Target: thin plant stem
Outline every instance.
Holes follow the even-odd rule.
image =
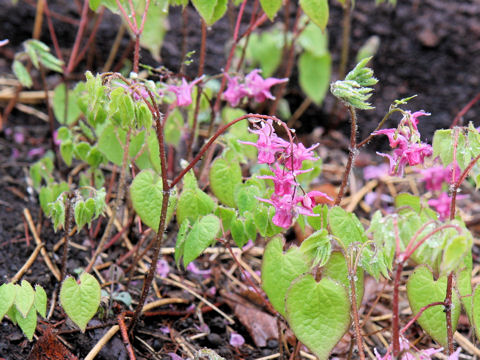
[[[357,151],[356,136],[357,130],[357,126],[356,122],[357,122],[355,109],[351,106],[347,106],[350,113],[351,119],[351,126],[350,145],[349,154],[346,167],[343,176],[341,185],[339,191],[335,200],[334,205],[335,206],[339,205],[342,198],[345,192],[349,177]]]
[[[220,108],[221,96],[225,88],[227,79],[226,75],[230,68],[233,58],[235,50],[239,40],[238,36],[241,22],[246,4],[248,0],[244,0],[241,5],[238,14],[233,36],[233,42],[227,61],[223,74],[220,88],[214,106],[214,113],[217,114]],[[215,119],[215,116],[212,118]]]
[[[66,196],[65,213],[65,224],[64,222],[65,240],[63,249],[62,262],[60,280],[62,283],[65,278],[67,270],[67,264],[68,252],[72,220],[73,219],[72,212],[73,193],[69,192]]]
[[[394,281],[393,293],[392,306],[392,324],[393,356],[397,357],[400,351],[399,322],[399,290],[401,275],[403,268],[403,262],[398,260]],[[400,254],[400,239],[398,226],[398,222],[396,218],[393,219],[394,231],[396,243],[396,252],[397,258]]]
[[[50,35],[55,51],[57,58],[63,62],[64,62],[63,56],[60,48],[53,24],[51,17],[52,17],[51,13],[48,7],[47,1],[45,1],[44,8],[44,12],[47,19],[47,23]],[[66,65],[62,65],[63,69]]]
[[[81,14],[81,18],[79,26],[74,43],[71,55],[70,56],[68,64],[65,71],[66,76],[70,75],[74,68],[75,62],[80,45],[83,34],[85,29],[88,22],[88,16],[89,2],[88,0],[84,0],[83,6]]]
[[[73,68],[77,67],[80,62],[84,57],[88,50],[91,49],[91,45],[95,39],[96,36],[100,25],[102,20],[105,9],[103,6],[99,11],[98,14],[95,15],[95,19],[93,27],[91,32],[88,38],[86,43],[75,60],[74,59],[74,63]]]
[[[170,191],[174,186],[168,184],[166,166],[167,159],[166,159],[164,138],[162,120],[158,114],[152,114],[155,116],[156,124],[156,131],[159,147],[161,170],[161,174],[163,193],[162,205],[158,229],[154,240],[153,253],[151,264],[143,285],[141,297],[132,317],[129,327],[129,331],[133,330],[144,305],[155,274],[160,251],[163,241],[163,236],[166,226],[166,222],[169,198],[170,198]]]
[[[444,301],[445,311],[446,317],[447,339],[447,357],[454,353],[453,336],[453,332],[454,332],[453,328],[452,319],[452,300],[453,278],[454,273],[453,271],[449,273],[447,280],[447,284],[446,297]]]
[[[357,303],[357,298],[355,284],[356,271],[351,271],[349,280],[350,284],[351,298],[352,312],[356,337],[356,341],[358,349],[360,359],[365,360],[365,356],[363,348],[363,342],[361,332],[359,317]]]
[[[302,11],[300,6],[298,6],[295,21],[293,27],[293,33],[294,35],[291,42],[287,56],[287,60],[284,73],[282,78],[290,78],[293,68],[295,64],[295,43],[299,35],[300,35],[304,28],[299,31],[297,30]],[[276,113],[279,101],[282,98],[288,82],[284,82],[279,84],[275,92],[275,99],[269,111],[270,116]]]
[[[450,128],[456,127],[462,117],[469,111],[472,106],[480,100],[480,93],[479,93],[458,113],[454,119],[454,120],[451,125]]]
[[[381,129],[384,124],[389,117],[395,112],[399,111],[402,112],[402,110],[397,108],[396,108],[389,110],[389,111],[380,122],[375,129],[375,130],[370,133],[370,135],[359,143],[357,145],[357,149],[361,148],[362,147],[370,141],[375,135],[373,135],[373,133]]]
[[[197,91],[194,111],[193,122],[192,126],[187,143],[187,159],[191,159],[193,149],[193,145],[195,141],[195,137],[198,119],[200,108],[200,101],[202,94],[202,82],[197,86]],[[204,20],[202,18],[201,33],[201,46],[199,62],[197,77],[199,78],[203,75],[206,51],[207,30],[207,26]]]
[[[181,53],[181,58],[180,56],[181,61],[179,73],[180,78],[184,75],[185,69],[185,59],[187,51],[187,46],[188,24],[188,10],[187,12],[188,7],[186,5],[182,10],[182,29],[181,34],[182,32]]]
[[[240,59],[237,65],[236,71],[239,72],[243,64],[245,57],[251,33],[250,31],[246,37],[244,45],[242,49],[242,51]],[[255,0],[251,16],[249,27],[253,26],[257,18],[257,9],[258,11],[259,0]]]
[[[435,306],[443,305],[444,307],[444,302],[433,302],[421,308],[417,314],[402,328],[400,332],[401,334],[405,333],[408,329],[414,322],[418,320],[418,319],[423,313],[423,312],[432,307]]]

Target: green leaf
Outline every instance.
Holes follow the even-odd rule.
[[[17,289],[17,288],[14,284],[10,283],[5,283],[0,286],[0,322],[11,307],[14,303],[16,295]]]
[[[457,271],[456,276],[456,286],[463,306],[471,324],[473,324],[472,309],[472,264],[472,256],[470,252],[464,259],[464,265]]]
[[[459,235],[449,239],[444,249],[442,261],[440,267],[441,271],[441,275],[446,275],[455,270],[463,263],[465,256],[471,252],[472,243],[472,239],[464,235]]]
[[[163,43],[163,40],[168,27],[168,0],[158,0],[156,1],[151,1],[148,11],[142,35],[140,38],[140,42],[141,46],[149,50],[153,57],[158,61],[160,60],[160,50]],[[145,0],[142,0],[137,8],[138,19],[137,21],[140,25],[140,14],[143,14],[145,6]]]
[[[233,189],[242,182],[242,175],[240,165],[235,161],[228,161],[219,157],[213,163],[210,170],[210,187],[215,196],[225,205],[232,207],[236,206]]]
[[[340,241],[341,246],[345,249],[351,244],[356,242],[363,243],[368,240],[363,227],[361,223],[355,214],[347,212],[342,208],[338,206],[331,208],[328,214],[328,221],[331,229],[331,233]]]
[[[299,44],[303,47],[304,50],[308,52],[317,57],[320,57],[324,55],[328,54],[328,38],[327,33],[324,29],[323,32],[317,25],[313,23],[309,23],[305,28],[300,35],[298,39]]]
[[[179,199],[178,203],[177,212],[177,220],[181,225],[185,219],[189,219],[192,223],[196,221],[199,217],[213,213],[215,209],[216,205],[212,198],[207,194],[197,187],[195,188],[184,188]]]
[[[178,146],[181,138],[183,125],[184,125],[184,121],[181,113],[178,107],[171,112],[167,118],[164,126],[165,138],[165,142],[171,145]]]
[[[267,16],[268,16],[270,20],[273,20],[275,16],[281,7],[282,5],[282,0],[260,0],[260,1],[262,8]]]
[[[480,339],[480,286],[478,285],[477,284],[473,293],[472,300],[472,312],[473,324],[474,326],[477,339]]]
[[[36,310],[41,316],[45,318],[46,317],[47,299],[47,295],[44,289],[40,285],[36,285],[35,288],[35,296],[34,305]]]
[[[450,164],[453,160],[453,141],[452,130],[447,129],[436,130],[434,135],[432,144],[433,148],[433,153],[432,158],[439,156],[444,167]]]
[[[292,284],[287,293],[286,300],[287,321],[298,339],[304,344],[321,360],[328,359],[330,352],[347,331],[350,324],[350,301],[347,292],[343,286],[328,278],[323,278],[320,282],[316,282],[312,275],[308,274],[298,279]]]
[[[30,341],[32,341],[34,333],[36,328],[37,322],[37,314],[34,308],[32,308],[25,317],[19,312],[17,310],[15,313],[15,319],[19,326],[22,330],[23,332]]]
[[[301,87],[308,97],[318,105],[320,105],[328,91],[331,73],[331,58],[329,53],[319,56],[317,56],[310,52],[306,51],[301,54],[298,64],[299,70],[299,79]]]
[[[420,198],[409,193],[402,193],[397,196],[396,196],[394,201],[395,207],[396,208],[406,207],[411,209],[416,212],[420,212],[421,208],[422,207]]]
[[[283,250],[284,242],[281,237],[274,237],[267,244],[264,252],[261,275],[262,279],[262,287],[274,308],[285,317],[285,295],[293,280],[297,278],[301,275],[309,271],[310,267],[307,256],[297,247],[292,247],[284,253]]]
[[[247,211],[253,212],[257,207],[259,202],[256,198],[260,196],[260,190],[257,186],[251,185],[250,186],[241,184],[235,188],[234,193],[235,202],[239,211],[240,215]]]
[[[55,88],[52,101],[53,103],[53,109],[55,116],[59,123],[69,125],[73,123],[78,119],[82,112],[78,106],[75,92],[70,90],[66,91],[66,87],[64,83],[61,83]],[[67,113],[65,113],[65,108],[67,105]]]
[[[248,242],[248,238],[245,229],[244,223],[242,220],[238,219],[234,219],[231,225],[230,229],[232,237],[235,243],[238,247],[242,247]]]
[[[227,7],[227,0],[192,0],[193,4],[199,13],[206,23],[210,26],[212,25],[223,16],[226,11]]]
[[[188,264],[194,260],[207,248],[213,243],[220,229],[220,222],[219,218],[212,214],[210,214],[198,220],[193,225],[185,240],[183,256],[183,262],[185,269]]]
[[[12,69],[15,75],[22,85],[23,86],[29,88],[33,85],[33,82],[31,77],[29,73],[25,67],[20,61],[16,60],[15,59],[12,65]]]
[[[60,298],[61,304],[65,312],[74,323],[84,332],[87,324],[94,316],[100,304],[101,290],[99,283],[93,276],[87,273],[83,273],[79,279],[79,283],[72,277],[67,277],[62,284],[60,292]]]
[[[347,289],[349,294],[349,298],[351,298],[351,293],[349,275],[347,264],[344,256],[340,251],[336,251],[331,254],[329,261],[322,270],[322,277],[328,277],[342,285]],[[357,303],[357,309],[361,305],[364,292],[364,270],[357,266],[357,271],[355,279],[355,284]]]
[[[63,141],[60,145],[60,152],[63,159],[66,164],[66,165],[71,166],[73,158],[74,148],[74,146],[71,140],[66,140],[68,141]]]
[[[326,27],[328,22],[329,14],[329,8],[327,0],[300,0],[300,5],[305,14],[310,18],[310,20],[320,27],[323,31]]]
[[[151,170],[142,170],[134,179],[130,188],[131,199],[134,209],[144,223],[150,227],[155,231],[158,231],[163,198],[163,188],[161,178]],[[167,225],[173,215],[176,204],[176,193],[173,189],[169,199],[167,214]]]
[[[355,108],[366,110],[374,108],[366,101],[371,97],[373,89],[372,86],[376,84],[379,81],[373,77],[373,72],[370,68],[366,67],[371,58],[366,58],[357,64],[355,68],[347,74],[345,80],[340,80],[330,84],[332,94],[344,102],[347,106],[351,106]]]
[[[89,199],[86,201],[76,201],[74,209],[74,215],[75,221],[77,225],[77,232],[80,232],[84,225],[91,222],[93,216],[95,212],[95,205],[93,199]]]
[[[319,214],[319,216],[311,216],[307,217],[307,221],[310,226],[315,230],[320,230],[325,228],[329,225],[327,224],[328,214],[328,206],[324,204],[319,204],[319,205],[314,206],[313,211],[315,214]]]
[[[20,312],[21,316],[26,317],[32,307],[34,303],[35,298],[35,294],[34,290],[28,281],[22,279],[21,285],[16,285],[17,289],[16,293],[15,302],[16,309]]]
[[[330,238],[327,231],[325,229],[315,232],[303,241],[299,249],[307,256],[313,260],[312,263],[313,266],[321,266],[325,265],[330,257],[331,251],[331,243]]]
[[[65,225],[65,205],[62,197],[56,201],[48,204],[49,212],[50,216],[53,220],[54,226],[55,231],[60,228],[60,227]]]
[[[413,313],[416,314],[426,305],[436,302],[443,302],[445,298],[447,283],[447,277],[444,276],[435,281],[432,273],[427,266],[423,265],[416,268],[408,280],[407,285],[407,295]],[[447,339],[446,318],[443,306],[434,306],[422,312],[424,313],[419,317],[418,322],[423,329],[436,341],[443,346],[447,347]],[[456,292],[452,292],[452,323],[453,331],[455,331],[460,313],[460,302]]]
[[[174,256],[177,267],[179,267],[180,261],[184,254],[184,248],[187,232],[189,231],[190,227],[190,223],[188,219],[186,219],[181,225],[177,234],[177,237],[175,247],[175,252]]]
[[[228,208],[219,205],[215,211],[215,215],[219,217],[221,219],[222,225],[223,230],[226,232],[231,229],[230,228],[232,223],[236,216],[236,212],[234,209]]]

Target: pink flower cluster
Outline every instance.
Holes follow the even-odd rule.
[[[203,79],[203,76],[189,83],[187,82],[185,78],[182,78],[182,84],[178,86],[170,85],[166,90],[172,92],[176,95],[176,106],[189,106],[192,102],[192,98],[191,94],[193,87]]]
[[[237,106],[244,97],[252,98],[258,102],[262,102],[268,99],[275,99],[275,97],[271,94],[270,89],[274,85],[288,81],[287,77],[283,79],[271,78],[263,79],[261,75],[259,75],[260,70],[256,69],[251,71],[248,75],[246,75],[243,83],[240,82],[240,76],[231,77],[227,74],[228,83],[226,91],[223,92],[223,98],[233,107]]]
[[[290,143],[282,139],[275,134],[272,120],[266,120],[258,130],[249,130],[259,136],[256,143],[248,142],[241,142],[241,143],[257,147],[258,151],[258,163],[270,165],[273,175],[269,176],[260,176],[259,178],[274,180],[274,192],[270,199],[258,199],[274,206],[276,211],[272,220],[275,225],[285,228],[289,228],[292,224],[296,216],[300,214],[311,216],[319,216],[312,212],[316,204],[316,197],[322,197],[331,201],[332,199],[324,193],[319,191],[312,191],[303,195],[297,194],[300,185],[296,182],[296,175],[313,170],[301,170],[303,161],[306,160],[316,160],[313,151],[319,144],[316,144],[311,147],[307,148],[301,143],[297,144]]]
[[[441,165],[425,169],[420,172],[422,176],[422,181],[424,181],[426,189],[433,192],[442,192],[440,194],[437,198],[433,198],[428,201],[428,205],[432,207],[438,214],[440,220],[447,220],[450,216],[451,197],[443,190],[443,183],[448,185],[459,180],[461,175],[461,171],[457,163],[453,163],[445,168]],[[467,197],[464,195],[457,195],[456,199],[461,199]]]
[[[390,145],[394,150],[392,155],[381,153],[376,154],[388,158],[390,165],[390,175],[403,176],[405,165],[415,166],[413,165],[423,164],[424,158],[432,155],[433,151],[431,146],[420,141],[420,134],[417,127],[418,121],[418,117],[431,114],[421,111],[413,113],[406,111],[398,127],[394,128],[375,131],[372,135],[387,135]]]
[[[450,184],[452,181],[457,182],[461,175],[461,171],[458,164],[453,165],[450,165],[445,168],[441,165],[435,166],[421,170],[420,173],[422,177],[421,179],[425,184],[425,188],[429,191],[441,191],[444,184]],[[453,175],[455,177],[452,179]]]

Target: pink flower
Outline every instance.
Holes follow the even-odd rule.
[[[398,131],[398,129],[392,128],[388,129],[384,129],[373,132],[373,135],[380,135],[382,134],[387,136],[389,140],[389,143],[391,148],[395,148],[399,145],[402,147],[407,146],[408,142],[408,140],[405,136],[401,135]]]
[[[245,82],[246,88],[249,94],[249,97],[253,97],[257,102],[264,102],[267,98],[272,100],[276,98],[271,94],[270,89],[274,85],[288,81],[287,77],[283,79],[274,78],[270,78],[264,79],[259,75],[260,69],[255,69],[250,72],[245,78]]]
[[[273,124],[272,120],[268,119],[267,122],[263,122],[261,128],[257,130],[248,130],[255,134],[260,135],[256,143],[240,141],[239,142],[244,144],[251,145],[257,147],[258,151],[258,163],[260,164],[264,163],[271,164],[275,162],[275,155],[279,152],[283,150],[287,142],[277,136],[274,131]]]
[[[318,143],[306,149],[302,143],[290,145],[292,144],[286,142],[285,147],[285,155],[283,159],[283,163],[287,169],[294,170],[300,170],[302,166],[302,162],[305,160],[310,160],[314,161],[318,159],[314,155],[313,150],[319,146]],[[292,153],[293,155],[293,163],[292,160]],[[293,147],[293,152],[291,151]]]
[[[232,333],[230,337],[230,345],[234,347],[238,347],[242,346],[245,342],[244,337],[237,333]]]
[[[451,197],[446,193],[448,192],[442,192],[438,198],[436,199],[432,199],[428,200],[428,205],[435,209],[439,216],[439,219],[443,221],[444,220],[448,219],[450,216]],[[457,195],[456,198],[458,200],[468,197],[465,195]]]
[[[156,269],[159,276],[165,278],[167,277],[170,271],[170,269],[167,261],[163,259],[159,259],[157,263],[157,269]]]
[[[420,171],[422,177],[421,180],[425,182],[425,188],[429,191],[438,191],[442,190],[442,186],[444,183],[449,184],[452,182],[453,170],[452,164],[451,164],[445,168],[442,166],[436,166],[424,169]],[[455,175],[454,182],[458,181],[461,175],[461,171],[457,164],[455,164]]]
[[[294,174],[290,171],[283,169],[276,163],[276,169],[271,169],[275,176],[258,176],[258,178],[263,179],[271,179],[274,183],[275,194],[279,196],[285,195],[292,194],[296,185],[298,185],[294,178]]]
[[[388,175],[389,170],[389,166],[387,164],[383,163],[377,166],[372,165],[366,166],[363,170],[363,176],[365,180],[378,179]]]
[[[135,82],[133,83],[132,83],[131,87],[123,83],[118,83],[118,85],[127,91],[127,93],[131,94],[133,97],[135,101],[141,100],[142,98],[145,99],[149,99],[149,94],[145,87],[142,84]]]
[[[423,164],[424,158],[432,155],[433,151],[431,146],[420,141],[420,134],[417,127],[419,116],[430,115],[430,114],[420,111],[413,113],[405,111],[402,119],[396,129],[385,129],[373,132],[373,135],[385,135],[388,137],[390,146],[394,149],[393,155],[389,155],[381,153],[377,154],[388,158],[390,165],[390,175],[402,176],[406,165],[415,166],[413,165]]]
[[[429,116],[432,114],[423,111],[423,110],[415,112],[413,114],[409,111],[405,111],[408,115],[408,119],[407,121],[412,125],[414,129],[418,131],[417,124],[418,126],[418,117],[423,116]]]
[[[280,196],[273,194],[271,199],[266,199],[258,198],[258,200],[271,204],[275,207],[275,214],[272,219],[272,222],[277,226],[285,228],[288,228],[292,225],[294,218],[300,214],[310,216],[319,216],[311,211],[315,205],[315,196],[321,196],[330,199],[326,194],[317,191],[313,191],[302,197],[292,194]]]
[[[202,270],[198,268],[194,262],[190,262],[192,263],[189,263],[186,270],[187,270],[197,275],[201,275],[205,278],[206,278],[210,277],[211,273],[211,269]]]
[[[248,93],[245,89],[245,87],[243,84],[239,84],[239,77],[237,76],[231,77],[227,74],[225,74],[228,80],[227,90],[223,92],[223,96],[225,100],[229,102],[230,106],[234,107],[237,106],[242,98],[248,95]]]
[[[444,348],[435,349],[431,348],[424,350],[416,350],[415,348],[411,348],[411,346],[407,339],[402,336],[400,338],[400,344],[401,360],[430,360],[434,354],[441,352]],[[393,360],[393,357],[391,353],[391,348],[389,348],[387,352],[383,357],[378,353],[376,349],[373,350],[378,360]],[[455,360],[455,359],[449,356],[449,360]]]
[[[180,86],[170,85],[167,89],[167,91],[171,91],[175,94],[177,98],[176,103],[177,106],[187,106],[192,103],[192,99],[191,94],[193,87],[203,79],[203,76],[189,83],[187,82],[185,78],[182,78],[182,83]]]
[[[324,193],[319,191],[310,191],[309,193],[305,194],[302,200],[302,204],[304,208],[309,210],[313,210],[313,206],[314,208],[316,204],[316,198],[318,197],[322,197],[330,201],[334,201],[331,197]]]

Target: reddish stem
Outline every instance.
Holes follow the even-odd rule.
[[[417,314],[410,320],[400,332],[401,334],[405,333],[405,332],[414,322],[418,320],[418,318],[422,315],[424,311],[434,306],[445,305],[445,303],[443,302],[436,302],[429,304],[421,308]]]
[[[469,111],[472,106],[480,100],[480,93],[479,93],[457,114],[452,123],[450,127],[451,128],[455,127],[463,116]]]
[[[105,8],[103,6],[97,15],[94,23],[93,28],[85,45],[78,56],[77,57],[74,62],[73,68],[76,68],[81,60],[83,59],[87,51],[90,49],[91,45],[95,38],[99,28],[99,26],[103,17],[104,12]]]
[[[244,0],[241,5],[239,11],[234,31],[233,39],[233,43],[231,48],[223,74],[220,89],[217,96],[214,107],[214,113],[218,112],[220,108],[221,95],[225,88],[227,79],[226,75],[230,68],[235,50],[238,43],[238,35],[240,26],[247,0]]]
[[[64,62],[64,60],[58,41],[53,24],[51,17],[52,17],[51,13],[48,7],[47,1],[45,1],[44,8],[44,13],[47,19],[47,23],[50,35],[55,51],[57,58],[63,62]]]
[[[82,37],[85,29],[88,22],[88,16],[89,2],[88,0],[84,0],[81,16],[79,27],[76,36],[74,44],[65,73],[67,77],[73,70]]]

